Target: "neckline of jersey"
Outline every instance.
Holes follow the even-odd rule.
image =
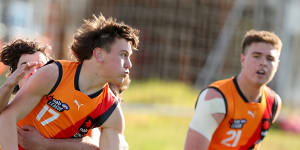
[[[236,75],[233,79],[234,84],[239,94],[244,101],[244,102],[249,103],[250,103],[250,102],[243,93],[240,88],[237,82],[237,77]],[[259,101],[256,103],[261,103],[261,99],[263,98],[259,97]]]
[[[82,63],[81,63],[79,64],[78,65],[75,73],[74,84],[75,90],[77,90],[83,93],[80,89],[79,86],[79,80],[80,72],[82,67]],[[103,89],[102,87],[101,89],[96,92],[92,94],[87,95],[88,97],[93,98],[97,97],[98,96],[102,93]]]

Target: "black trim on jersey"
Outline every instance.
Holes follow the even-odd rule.
[[[247,103],[250,102],[245,96],[242,92],[237,82],[237,77],[234,77],[233,81],[236,88],[239,94],[244,101],[245,102]],[[258,103],[262,102],[261,101],[261,98],[260,96]]]
[[[52,63],[56,61],[53,60],[49,60],[47,63],[42,66],[42,67]]]
[[[206,89],[208,89],[206,88],[202,90],[201,90],[196,100],[195,107],[194,105],[195,109],[194,107],[195,110],[197,108],[197,104],[200,96],[202,92]]]
[[[116,100],[114,103],[108,110],[98,117],[94,119],[94,120],[95,123],[94,128],[96,127],[100,127],[110,116],[113,112],[117,106],[118,105],[118,101]]]
[[[98,91],[92,94],[88,95],[90,98],[94,98],[101,94],[103,90],[103,88]]]
[[[215,87],[211,86],[208,88],[212,88],[216,90],[222,95],[224,102],[226,110],[225,116],[227,115],[228,107],[227,100],[225,96],[221,90]],[[223,118],[225,119],[225,117]]]
[[[207,89],[210,88],[214,89],[219,92],[222,96],[224,101],[226,112],[225,111],[225,116],[226,116],[228,108],[227,109],[228,106],[227,101],[224,95],[221,91],[222,90],[220,90],[217,88],[213,86],[210,86],[202,90],[198,96],[196,101],[195,108],[196,109],[199,98],[202,92]],[[225,120],[225,117],[224,118]]]
[[[77,68],[76,70],[74,82],[74,86],[76,90],[80,91],[79,84],[79,77],[82,66],[82,63],[80,63]],[[94,98],[101,94],[103,90],[104,89],[100,89],[100,90],[92,94],[88,95],[90,98]]]
[[[55,62],[58,67],[59,71],[59,74],[56,82],[54,86],[48,94],[49,95],[55,91],[62,79],[63,71],[62,70],[62,66],[60,62],[52,60],[48,61],[46,65],[47,65],[51,63]]]
[[[75,75],[74,84],[75,89],[79,91],[80,91],[79,84],[78,85],[80,72],[81,71],[82,63],[80,63],[77,67]]]

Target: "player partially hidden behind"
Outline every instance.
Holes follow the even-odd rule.
[[[258,149],[261,141],[266,136],[267,132],[271,125],[276,119],[280,111],[281,105],[281,99],[277,94],[266,85],[272,80],[278,68],[282,44],[281,40],[273,33],[266,31],[249,30],[245,35],[242,44],[242,52],[240,56],[241,66],[241,71],[237,76],[227,79],[214,82],[201,92],[198,98],[196,106],[196,110],[188,130],[185,145],[185,150],[239,150]]]
[[[0,55],[1,62],[8,66],[9,70],[9,75],[6,80],[3,84],[0,89],[0,112],[6,107],[11,96],[17,92],[36,71],[39,68],[47,62],[51,58],[48,53],[51,48],[40,43],[34,41],[22,39],[17,39],[5,44]],[[58,142],[62,144],[59,144],[60,148],[66,149],[83,148],[94,148],[98,147],[99,143],[99,133],[98,129],[94,129],[92,134],[81,139],[47,139],[42,136],[36,129],[30,126],[25,126],[18,129],[18,141],[21,146],[27,149],[31,149],[33,150],[42,148],[46,150],[55,148]],[[119,87],[112,85],[113,89],[117,90]],[[128,86],[129,82],[125,85],[123,86]]]
[[[8,76],[6,80],[2,85],[0,89],[0,113],[7,105],[9,100],[12,93],[16,93],[24,84],[28,79],[38,68],[47,63],[49,59],[49,55],[46,51],[50,47],[43,46],[37,42],[22,39],[18,39],[6,44],[3,48],[0,55],[1,62],[9,67],[9,72]]]
[[[117,98],[109,88],[107,82],[117,85],[122,84],[129,74],[129,70],[132,66],[130,58],[133,49],[137,48],[138,44],[138,30],[132,28],[126,24],[117,22],[113,18],[105,19],[102,15],[86,21],[79,29],[74,36],[74,41],[71,47],[73,53],[79,62],[63,61],[57,61],[41,68],[27,81],[17,94],[12,102],[0,115],[0,133],[1,131],[0,142],[1,148],[13,150],[17,150],[17,137],[16,122],[21,127],[28,125],[35,127],[41,134],[47,138],[80,138],[86,135],[90,129],[101,127],[100,149],[111,150],[119,150],[125,148],[122,144],[124,131],[124,117]]]

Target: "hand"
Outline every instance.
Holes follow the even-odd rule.
[[[38,130],[31,126],[25,126],[21,128],[18,128],[18,144],[24,148],[24,149],[37,150],[43,150],[43,146],[47,139],[40,134]]]
[[[19,67],[10,75],[8,77],[6,81],[6,82],[9,86],[13,87],[17,85],[21,79],[23,79],[27,72],[28,73],[31,69],[36,68],[38,68],[42,66],[42,64],[35,62],[31,62],[29,63],[23,64]]]

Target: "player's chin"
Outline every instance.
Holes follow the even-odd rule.
[[[115,79],[112,83],[116,85],[117,86],[119,86],[124,82],[125,78],[126,77],[119,77]]]
[[[263,85],[268,83],[270,81],[266,78],[264,78],[256,80],[256,83],[259,85]]]

